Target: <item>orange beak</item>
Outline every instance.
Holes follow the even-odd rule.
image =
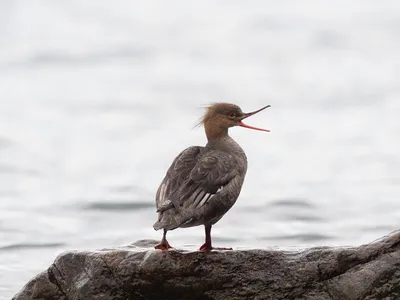
[[[270,132],[270,130],[259,128],[247,125],[242,122],[242,120],[251,116],[271,106],[269,105],[266,106],[260,109],[253,112],[247,113],[245,113],[238,123],[238,127],[239,126],[255,130],[264,131],[266,132]]]

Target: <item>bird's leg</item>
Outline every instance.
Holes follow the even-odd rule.
[[[205,243],[201,246],[199,250],[202,251],[220,250],[232,250],[232,248],[218,248],[212,247],[211,236],[211,225],[205,225]]]
[[[166,238],[167,230],[165,229],[164,228],[163,235],[161,242],[157,245],[156,244],[155,249],[166,250],[170,249],[171,248],[172,248],[168,242]]]
[[[211,225],[205,225],[205,243],[201,246],[199,250],[204,251],[209,251],[213,249],[212,247],[211,236]]]

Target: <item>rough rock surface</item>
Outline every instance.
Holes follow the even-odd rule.
[[[272,299],[328,299],[348,300],[373,299],[400,299],[400,230],[375,242],[355,248],[337,248],[319,247],[297,252],[270,250],[244,250],[203,252],[182,250],[163,251],[151,249],[157,241],[140,241],[128,247],[117,249],[88,252],[67,252],[60,255],[48,269],[31,280],[13,299],[17,300],[38,299],[46,300],[137,299]]]

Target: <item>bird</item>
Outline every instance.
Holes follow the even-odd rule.
[[[198,249],[203,251],[220,250],[232,250],[232,248],[213,248],[211,237],[211,228],[216,223],[229,211],[239,197],[247,170],[247,158],[243,149],[228,133],[229,128],[238,126],[261,131],[269,132],[269,130],[255,127],[244,124],[243,120],[269,107],[268,105],[249,113],[244,113],[240,107],[234,104],[218,102],[213,104],[206,108],[205,112],[198,125],[204,127],[208,143],[204,146],[191,146],[182,151],[173,161],[158,189],[156,195],[156,206],[158,218],[152,227],[156,230],[163,230],[163,235],[159,244],[155,246],[156,249],[167,250],[172,248],[166,237],[168,231],[178,228],[183,228],[204,225],[205,231],[205,243]]]

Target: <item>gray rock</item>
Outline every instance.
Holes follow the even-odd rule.
[[[48,269],[31,280],[13,299],[18,300],[39,299],[46,300],[155,299],[274,299],[319,299],[357,300],[364,299],[400,299],[400,230],[375,242],[355,248],[338,248],[318,247],[296,252],[272,250],[244,250],[203,252],[182,250],[163,251],[151,249],[158,241],[144,240],[123,248],[89,252],[75,251],[61,254]]]

